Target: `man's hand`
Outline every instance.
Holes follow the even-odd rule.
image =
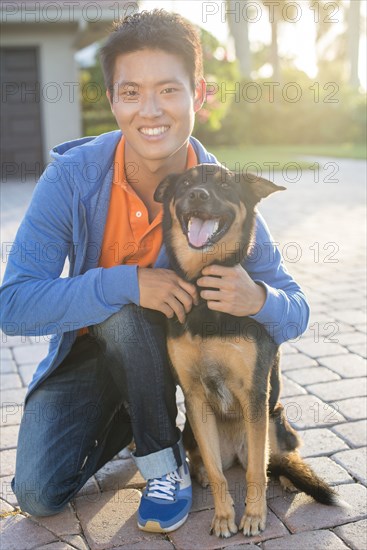
[[[186,314],[191,310],[193,303],[198,304],[198,294],[195,286],[181,279],[174,271],[166,269],[138,268],[138,281],[140,293],[140,306],[159,311],[165,314],[167,318],[172,318],[175,314],[181,323],[185,323]]]
[[[203,290],[199,293],[203,299],[207,300],[207,305],[209,309],[227,313],[236,316],[242,316],[253,315],[259,312],[265,303],[266,295],[265,289],[260,285],[255,283],[249,276],[240,264],[233,267],[225,267],[217,265],[212,265],[203,269],[202,276],[197,282],[198,286],[214,289],[212,290]]]

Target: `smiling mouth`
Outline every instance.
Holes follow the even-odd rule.
[[[153,128],[151,127],[143,127],[139,128],[139,132],[147,136],[157,136],[161,135],[165,133],[169,130],[170,126],[158,126]]]
[[[227,216],[221,216],[211,217],[211,215],[205,212],[194,211],[186,214],[183,214],[181,220],[181,225],[190,247],[198,250],[215,243],[227,232],[231,224],[231,219]]]

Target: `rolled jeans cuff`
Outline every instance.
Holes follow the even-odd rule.
[[[186,455],[182,440],[182,436],[180,433],[179,440],[172,446],[144,456],[136,457],[132,451],[131,455],[138,469],[145,480],[158,478],[176,470],[177,468],[181,467],[183,463],[186,459]]]

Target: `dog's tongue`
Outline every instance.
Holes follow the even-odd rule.
[[[202,247],[216,231],[218,227],[219,220],[216,219],[203,220],[199,218],[193,217],[190,220],[188,230],[188,237],[189,243],[193,246],[198,247]]]

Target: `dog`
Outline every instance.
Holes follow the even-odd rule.
[[[267,472],[280,479],[283,486],[289,489],[297,488],[325,504],[336,504],[336,496],[332,489],[309,468],[299,455],[300,438],[289,424],[279,401],[280,387],[279,348],[262,325],[248,317],[238,317],[209,309],[206,300],[200,298],[199,304],[192,307],[183,325],[175,318],[168,320],[167,343],[169,357],[184,394],[188,421],[184,431],[184,443],[189,456],[192,473],[204,487],[209,485],[217,490],[213,491],[215,512],[210,531],[220,537],[229,537],[237,532],[233,502],[224,473],[237,459],[246,471],[247,492],[245,512],[239,526],[245,535],[256,535],[265,528]],[[235,174],[220,165],[201,164],[181,174],[170,174],[157,187],[154,198],[163,205],[163,236],[171,268],[186,281],[195,284],[205,266],[216,264],[230,267],[242,263],[248,255],[254,242],[256,207],[259,201],[276,191],[286,189],[260,177]]]

